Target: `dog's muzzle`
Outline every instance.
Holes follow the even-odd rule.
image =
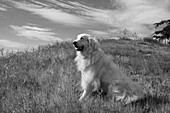
[[[84,47],[85,46],[79,46],[77,42],[75,41],[74,40],[73,44],[75,47],[77,51],[83,51]]]

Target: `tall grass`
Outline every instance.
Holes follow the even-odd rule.
[[[14,53],[8,53],[5,57],[4,55],[0,57],[0,112],[3,113],[75,113],[79,112],[86,113],[90,113],[94,112],[101,113],[149,113],[161,113],[170,112],[170,51],[169,53],[170,48],[167,46],[163,46],[155,45],[147,43],[143,44],[143,42],[139,41],[129,41],[108,39],[106,40],[102,40],[100,41],[102,48],[107,54],[111,54],[114,58],[114,62],[133,80],[142,86],[144,91],[148,93],[145,98],[137,101],[125,106],[120,102],[115,102],[110,99],[101,98],[97,96],[89,98],[82,103],[78,102],[78,99],[81,93],[80,82],[80,72],[78,72],[74,61],[75,56],[75,52],[71,42],[66,42],[56,43],[52,45],[41,46],[31,51],[27,51]]]

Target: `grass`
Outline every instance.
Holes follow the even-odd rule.
[[[100,40],[103,49],[107,54],[111,54],[114,58],[114,62],[134,81],[141,85],[143,89],[147,94],[145,98],[137,101],[125,106],[120,102],[115,103],[114,101],[98,97],[92,97],[88,99],[82,103],[78,102],[81,92],[80,83],[80,72],[78,72],[74,61],[75,56],[75,52],[71,42],[66,42],[56,43],[52,45],[41,46],[31,51],[27,51],[14,53],[9,53],[0,57],[0,113],[90,113],[94,112],[99,113],[166,113],[170,112],[170,47],[166,45],[161,45],[140,41],[134,41],[118,40],[108,39],[106,40]]]

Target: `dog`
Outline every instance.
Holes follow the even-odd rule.
[[[126,103],[130,103],[130,102],[138,99],[143,97],[143,92],[141,86],[140,86],[129,78],[124,72],[119,69],[117,65],[113,62],[113,57],[110,55],[106,55],[102,49],[101,48],[99,42],[95,38],[88,34],[84,33],[78,35],[76,40],[73,41],[73,44],[76,50],[77,55],[75,59],[76,64],[78,69],[81,73],[81,86],[83,90],[83,92],[79,100],[80,101],[84,100],[84,98],[88,96],[94,92],[99,90],[106,94],[111,95],[113,93],[117,95],[115,97],[117,101],[120,100],[125,102]]]

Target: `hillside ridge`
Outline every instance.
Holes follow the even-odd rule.
[[[77,101],[81,92],[80,87],[80,72],[78,72],[74,61],[75,55],[76,57],[75,51],[70,41],[64,42],[57,42],[52,45],[39,46],[38,48],[31,51],[22,51],[15,53],[11,53],[0,57],[0,112],[4,112],[35,113],[58,113],[75,112],[73,113],[81,112],[85,113],[90,112],[113,112],[124,113],[131,112],[129,113],[144,112],[158,112],[160,113],[169,112],[170,108],[170,86],[170,47],[166,45],[162,45],[146,42],[139,40],[134,41],[124,40],[120,40],[109,39],[105,40],[98,40],[101,44],[102,48],[107,54],[111,54],[114,58],[114,62],[134,81],[141,85],[146,92],[148,88],[149,90],[148,95],[145,99],[129,105],[128,106],[124,106],[119,103],[115,103],[111,100],[104,99],[97,97],[92,97],[88,99],[84,103],[80,103]]]

